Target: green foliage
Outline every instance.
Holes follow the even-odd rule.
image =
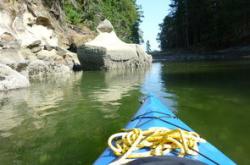
[[[123,39],[124,41],[131,42],[139,43],[140,41],[139,28],[139,23],[141,22],[141,18],[142,14],[139,7],[137,7],[135,1],[133,0],[119,0],[121,1],[113,0],[102,0],[100,4],[100,8],[102,17],[105,18],[109,19],[113,25],[119,37]]]
[[[93,31],[100,21],[106,18],[110,20],[113,25],[116,32],[119,37],[124,41],[138,43],[142,41],[142,37],[139,30],[139,25],[141,21],[142,13],[140,7],[137,6],[135,0],[118,0],[120,1],[114,0],[77,0],[78,6],[78,10],[72,5],[71,0],[64,0],[64,10],[67,18],[72,24],[76,24],[83,23],[88,26],[89,26]]]
[[[160,42],[161,49],[165,50],[169,48],[195,48],[216,49],[230,46],[242,43],[248,40],[248,44],[250,40],[250,4],[249,0],[219,0],[221,1],[213,0],[172,0],[170,5],[171,9],[170,14],[165,17],[164,22],[160,25],[161,31],[158,35],[158,39]]]
[[[64,2],[63,7],[65,12],[66,18],[70,23],[74,24],[78,24],[82,22],[83,20],[82,14],[83,16],[83,14],[81,10],[77,9],[69,2],[65,1],[65,4]]]

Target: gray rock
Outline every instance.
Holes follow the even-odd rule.
[[[56,49],[56,47],[48,45],[44,45],[44,50],[46,50],[50,51],[54,49]]]
[[[19,50],[17,49],[3,49],[1,50],[0,51],[0,63],[3,64],[10,66],[11,66],[12,69],[17,69],[19,64],[23,64],[27,62],[26,61],[23,57]]]
[[[31,49],[35,47],[39,47],[41,45],[41,41],[39,40],[37,40],[33,42],[26,47],[30,49]]]
[[[35,60],[31,62],[28,67],[28,72],[30,77],[44,77],[49,75],[62,74],[66,74],[71,72],[71,69],[67,66],[63,64],[58,63],[49,61]]]
[[[140,46],[134,45],[134,50],[123,50],[119,51],[115,50],[107,50],[107,49],[103,47],[91,46],[84,45],[78,48],[78,58],[82,66],[83,71],[84,70],[105,70],[120,69],[124,69],[143,68],[151,65],[152,60],[152,57],[144,52]]]
[[[4,32],[4,33],[0,35],[0,41],[4,41],[7,42],[16,40],[16,39],[12,34],[8,32]]]
[[[36,23],[37,25],[41,25],[47,27],[51,29],[54,29],[49,19],[45,17],[40,16],[36,18]]]
[[[24,32],[25,32],[25,27],[23,23],[23,16],[21,15],[17,15],[19,16],[16,16],[13,22],[12,27],[16,33],[20,34]]]
[[[104,58],[106,53],[106,49],[102,47],[91,46],[87,46],[83,45],[84,46],[79,47],[77,51],[78,58],[82,66],[82,69],[85,70],[100,70],[104,69],[105,65],[104,64]]]
[[[61,57],[57,54],[57,51],[53,49],[54,50],[49,51],[45,50],[43,50],[37,53],[37,57],[39,60],[51,62],[51,63],[55,61],[56,58],[63,58]]]
[[[27,48],[21,48],[20,51],[21,56],[29,63],[29,62],[37,59],[37,55],[31,52],[31,50]]]
[[[34,53],[36,53],[42,50],[42,47],[40,46],[36,47],[31,48],[31,52]]]
[[[14,70],[7,66],[6,65],[0,64],[0,91],[3,91],[13,89],[28,87],[30,85],[29,81],[26,77]]]
[[[100,23],[99,24],[97,27],[97,31],[100,32],[108,32],[109,33],[113,31],[114,30],[113,26],[109,20],[106,19]]]
[[[67,52],[68,51],[62,48],[57,46],[57,47],[54,48],[57,50],[57,54],[61,56],[64,56]]]
[[[103,70],[120,69],[126,69],[141,68],[146,67],[150,65],[152,61],[152,57],[146,53],[140,45],[134,44],[129,44],[125,43],[119,39],[116,35],[114,31],[107,33],[99,30],[100,34],[93,40],[88,42],[83,45],[78,47],[77,52],[78,57],[84,71],[85,70],[98,70],[105,69]],[[103,27],[106,24],[104,20]]]
[[[0,41],[0,47],[3,49],[20,49],[21,45],[20,47],[20,44],[18,40],[14,40],[12,41]]]
[[[34,61],[33,61],[29,64],[28,69],[29,76],[32,76],[48,74],[49,72],[49,67],[44,61],[40,60],[36,60]]]
[[[28,48],[30,49],[32,53],[36,53],[42,50],[41,41],[39,40],[37,40],[35,41],[25,47]]]
[[[7,78],[0,76],[0,81],[5,80]]]

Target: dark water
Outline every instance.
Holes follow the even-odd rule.
[[[155,93],[184,121],[194,129],[228,155],[239,164],[250,164],[249,150],[250,128],[250,62],[236,62],[184,63],[174,63],[168,64],[154,63],[151,69],[143,71],[125,72],[86,72],[69,76],[65,75],[32,82],[31,88],[4,93],[0,93],[0,164],[7,165],[18,164],[16,165],[55,164],[91,164],[105,148],[108,136],[117,131],[125,125],[137,110],[139,106],[138,99],[144,94]]]

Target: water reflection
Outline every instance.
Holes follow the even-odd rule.
[[[145,75],[148,71],[147,69],[143,70],[139,69],[141,70],[121,71],[121,70],[105,72],[89,72],[83,75],[82,82],[83,83],[82,90],[83,92],[87,92],[87,95],[86,95],[88,99],[93,101],[98,102],[96,105],[98,109],[104,113],[104,117],[107,118],[116,118],[119,116],[118,112],[117,112],[121,103],[120,100],[124,97],[129,95],[129,91],[131,91],[137,89],[144,80]],[[93,83],[95,84],[93,87]],[[87,88],[88,90],[85,89]]]
[[[249,75],[250,69],[250,61],[230,61],[226,62],[206,62],[184,63],[168,63],[163,66],[162,78],[167,88],[167,92],[175,93],[176,107],[178,116],[195,130],[202,136],[211,142],[238,163],[241,164],[249,164],[250,160],[248,156],[248,149],[250,145],[247,140],[250,138],[250,132],[248,128],[250,115],[249,107],[250,89],[250,79]],[[237,143],[235,143],[235,139],[237,139]]]
[[[234,159],[238,159],[243,164],[250,161],[247,155],[249,146],[248,140],[250,136],[247,130],[249,115],[250,80],[248,74],[250,70],[250,66],[230,64],[217,64],[213,65],[204,63],[198,64],[168,64],[154,63],[150,70],[141,70],[126,72],[117,71],[113,72],[85,72],[75,75],[49,78],[42,80],[33,80],[31,88],[0,93],[0,164],[91,164],[96,159],[106,146],[108,136],[123,127],[136,112],[139,106],[138,98],[143,94],[153,93],[159,96],[172,110],[177,112],[179,117]],[[237,139],[237,147],[235,147],[235,139]]]
[[[68,105],[72,106],[76,106],[80,101],[93,103],[93,107],[91,107],[103,112],[104,118],[115,118],[119,117],[118,111],[120,104],[120,100],[124,97],[128,95],[131,90],[135,90],[144,81],[144,77],[147,70],[136,70],[132,71],[121,71],[99,72],[87,72],[70,75],[65,75],[63,77],[55,77],[53,76],[45,78],[41,80],[33,80],[31,88],[10,91],[6,92],[0,92],[0,136],[7,137],[13,135],[13,129],[28,123],[28,127],[34,129],[40,129],[46,126],[47,123],[46,116],[55,115],[64,111],[69,111],[71,107],[67,107]],[[54,120],[54,124],[58,121]]]
[[[161,99],[162,103],[163,102],[170,107],[170,110],[175,111],[176,111],[175,105],[176,105],[175,97],[176,97],[174,93],[169,91],[168,88],[167,82],[163,80],[164,73],[163,66],[165,66],[161,63],[153,63],[153,64],[150,71],[146,73],[145,79],[142,85],[141,86],[141,91],[144,95],[153,94],[157,96]]]
[[[26,120],[30,120],[30,126],[32,125],[36,129],[38,129],[45,126],[44,122],[41,119],[48,115],[54,114],[59,112],[64,109],[57,109],[61,100],[63,100],[66,93],[71,90],[75,84],[80,78],[82,74],[75,74],[70,76],[64,76],[64,78],[52,77],[47,78],[42,80],[37,80],[33,82],[31,87],[26,89],[14,90],[6,92],[0,92],[0,118],[1,116],[0,125],[0,135],[6,137],[14,134],[10,131],[14,128],[19,126]]]
[[[26,89],[9,91],[10,92],[0,93],[0,154],[0,162],[7,165],[15,163],[22,164],[91,164],[106,145],[106,138],[115,130],[117,130],[123,126],[135,112],[139,105],[138,98],[140,95],[139,88],[144,79],[147,70],[133,70],[135,71],[95,72],[85,72],[71,76],[65,75],[61,77],[48,77],[42,80],[33,80],[31,87]]]
[[[105,87],[102,89],[98,91],[93,92],[92,96],[91,97],[105,104],[109,104],[110,103],[112,104],[118,100],[119,100],[131,90],[135,89],[138,86],[143,82],[145,73],[147,71],[143,70],[136,70],[132,71],[128,71],[124,72],[120,71],[110,71],[104,74],[104,79]]]

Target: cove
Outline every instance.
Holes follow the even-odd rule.
[[[112,72],[90,71],[72,75],[64,78],[52,77],[42,80],[33,80],[31,88],[0,93],[0,162],[5,165],[16,164],[91,164],[96,159],[106,146],[107,138],[113,133],[119,131],[131,118],[140,106],[139,99],[144,95],[151,93],[157,94],[166,105],[203,137],[212,143],[239,164],[249,164],[250,160],[248,154],[250,133],[249,128],[250,107],[249,103],[250,93],[250,61],[228,61],[226,62],[204,62],[182,63],[154,63],[148,70],[132,71],[118,71]]]

